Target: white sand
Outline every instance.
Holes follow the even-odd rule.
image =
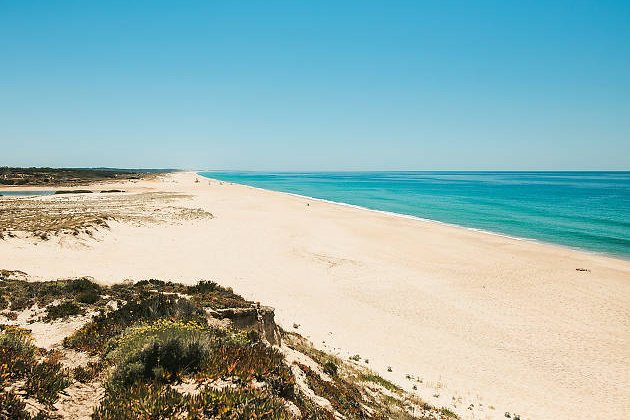
[[[142,190],[180,191],[192,194],[187,206],[203,208],[214,214],[214,219],[171,225],[135,226],[115,223],[111,231],[85,246],[60,245],[56,242],[0,241],[0,268],[22,270],[40,279],[88,275],[105,282],[149,278],[190,282],[200,279],[213,279],[247,297],[276,307],[277,319],[289,330],[296,321],[301,333],[311,337],[317,345],[338,351],[343,357],[356,353],[369,360],[369,366],[410,389],[406,373],[423,379],[416,391],[433,405],[450,406],[455,401],[458,411],[476,418],[502,417],[505,411],[520,413],[521,418],[630,418],[630,262],[561,248],[305,199],[284,194],[205,180],[190,173],[178,173],[163,179],[122,185],[127,191]],[[470,403],[476,404],[473,412],[465,409]],[[577,272],[578,267],[588,268],[592,272]]]

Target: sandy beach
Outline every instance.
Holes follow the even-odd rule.
[[[476,418],[503,418],[506,411],[520,414],[521,418],[630,418],[630,262],[569,249],[344,206],[202,178],[188,171],[152,179],[102,185],[127,191],[106,197],[116,208],[134,212],[132,217],[119,210],[113,222],[89,235],[60,235],[44,240],[24,236],[0,240],[0,269],[25,271],[34,280],[89,276],[106,283],[152,278],[188,282],[206,279],[231,287],[245,297],[276,307],[277,321],[287,330],[296,329],[322,348],[346,358],[356,354],[377,372],[414,392],[436,406],[456,405],[461,416]],[[33,201],[79,203],[89,198],[96,209],[100,199],[85,195],[33,197]]]

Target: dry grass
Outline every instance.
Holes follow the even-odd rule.
[[[145,193],[97,194],[87,194],[79,196],[52,196],[23,198],[3,197],[0,201],[0,240],[23,235],[34,236],[46,241],[51,235],[68,234],[76,236],[83,234],[92,235],[97,229],[106,228],[111,220],[135,224],[176,223],[180,221],[212,218],[212,214],[201,209],[187,207],[185,201],[190,197],[184,194],[155,192]]]

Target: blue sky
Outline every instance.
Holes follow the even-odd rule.
[[[630,170],[630,1],[552,2],[508,1],[253,1],[0,1],[0,165],[154,167],[274,170],[537,170]]]

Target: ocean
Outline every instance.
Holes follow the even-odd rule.
[[[203,176],[229,182],[300,195],[447,223],[525,239],[530,239],[630,259],[630,172],[224,172],[199,172]]]

